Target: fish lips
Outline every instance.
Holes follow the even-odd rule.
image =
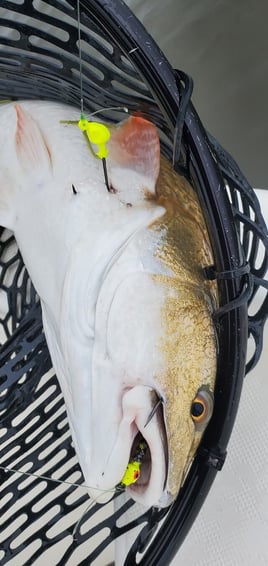
[[[132,445],[130,459],[135,458],[135,454],[140,444],[145,442],[147,449],[144,457],[141,462],[140,476],[138,481],[128,486],[127,490],[130,496],[136,501],[146,506],[167,506],[170,502],[165,489],[168,473],[168,447],[166,431],[162,405],[159,401],[159,396],[153,388],[138,386],[131,391],[132,396],[142,394],[147,402],[136,415],[135,424],[137,428],[137,432]],[[154,412],[155,406],[158,409]]]
[[[109,457],[105,456],[105,450],[98,449],[93,459],[95,470],[89,474],[85,474],[86,483],[89,487],[89,495],[100,503],[108,502],[113,493],[113,488],[120,486],[129,462],[133,460],[141,443],[146,446],[145,455],[141,458],[140,477],[136,482],[127,486],[127,493],[132,499],[146,507],[157,506],[165,507],[171,503],[169,495],[165,490],[168,470],[168,457],[167,438],[161,403],[149,421],[148,417],[160,399],[154,388],[144,385],[137,385],[124,391],[122,395],[122,416],[117,429],[116,439],[111,449],[108,439],[115,435],[111,428],[106,431],[106,446],[110,451]]]

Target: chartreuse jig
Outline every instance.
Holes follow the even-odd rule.
[[[81,112],[80,120],[61,120],[60,123],[66,124],[77,125],[86,137],[90,149],[93,155],[94,156],[102,160],[106,188],[110,192],[114,192],[109,185],[106,160],[109,153],[109,150],[107,144],[111,136],[110,128],[103,123],[89,120],[87,120],[83,112]],[[125,107],[113,107],[109,108],[103,108],[89,115],[91,117],[97,114],[112,110],[121,111],[128,113],[128,109]],[[98,147],[96,152],[93,146]]]
[[[96,156],[102,160],[104,174],[105,184],[108,191],[110,191],[110,188],[108,178],[106,161],[109,151],[106,144],[109,140],[111,135],[109,128],[104,124],[99,122],[91,121],[93,122],[87,120],[81,111],[81,116],[79,121],[78,126],[80,130],[86,133],[89,143],[94,145],[98,147],[98,151],[94,152]]]
[[[85,132],[87,136],[90,143],[96,145],[99,149],[94,153],[101,159],[105,159],[108,155],[109,151],[106,145],[110,138],[110,130],[105,124],[97,122],[89,122],[82,113],[78,125],[79,129]]]
[[[147,450],[147,446],[144,442],[140,442],[137,448],[137,450],[133,458],[129,462],[126,469],[122,479],[116,489],[123,489],[128,486],[136,482],[140,478],[141,470],[141,464]]]

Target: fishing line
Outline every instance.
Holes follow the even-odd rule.
[[[85,485],[78,484],[74,482],[69,482],[65,480],[54,479],[44,475],[40,475],[15,469],[0,465],[0,469],[29,477],[33,477],[38,479],[42,479],[47,481],[51,481],[60,484],[64,484],[70,486],[78,487],[79,488],[90,489],[90,487]],[[98,503],[103,494],[108,493],[114,494],[124,490],[120,485],[120,490],[117,486],[115,489],[108,489],[106,490],[94,487],[93,489],[100,492],[99,496],[96,499],[92,499],[81,516],[76,523],[72,532],[73,540],[76,541],[76,534],[80,526],[83,519],[87,513],[94,505]]]
[[[89,510],[96,504],[97,504],[102,494],[106,492],[104,489],[100,494],[99,497],[91,501],[90,502],[81,516],[78,520],[75,525],[72,534],[74,542],[75,541],[77,541],[76,534],[80,526],[83,519]]]
[[[81,118],[85,119],[84,112],[84,105],[83,82],[83,61],[82,56],[81,33],[81,25],[80,4],[80,0],[77,0],[77,15],[78,37],[78,45],[79,67],[79,71],[80,93],[80,104]],[[90,117],[102,112],[114,110],[117,111],[123,111],[127,113],[129,112],[128,107],[119,106],[121,107],[115,107],[105,108],[97,110],[90,114]]]
[[[82,117],[84,111],[83,90],[82,61],[82,57],[81,36],[81,29],[80,8],[80,0],[77,0],[77,14],[78,34],[78,43],[79,61],[79,65],[80,85],[80,103],[81,115]]]
[[[79,484],[74,482],[70,482],[66,480],[62,480],[43,475],[36,474],[31,472],[25,472],[21,470],[15,469],[17,468],[12,468],[5,466],[0,465],[0,469],[4,471],[8,471],[13,473],[17,473],[28,477],[33,477],[38,479],[42,479],[46,481],[51,481],[60,484],[65,484],[69,486],[72,486],[87,489],[93,489],[96,491],[101,491],[100,496],[104,493],[116,493],[117,491],[115,488],[111,489],[104,490],[96,487]]]
[[[75,541],[77,541],[76,534],[80,526],[83,519],[87,513],[94,505],[98,503],[100,499],[103,494],[111,490],[102,490],[102,491],[98,497],[90,502],[81,516],[76,523],[72,533],[73,539]],[[114,491],[114,493],[121,493],[124,491],[123,487],[119,485]]]
[[[108,111],[122,111],[126,113],[129,113],[129,109],[127,107],[121,106],[117,106],[115,107],[111,107],[99,109],[93,112],[88,116],[91,117],[96,115],[96,114]]]
[[[104,180],[106,188],[109,193],[110,187],[107,170],[106,159],[108,152],[106,147],[106,143],[110,137],[110,133],[109,129],[105,126],[100,124],[96,124],[94,135],[92,140],[91,137],[92,137],[89,132],[90,124],[85,118],[84,113],[83,86],[83,78],[82,73],[83,69],[82,62],[81,30],[80,5],[80,0],[77,0],[77,14],[78,36],[79,67],[80,83],[80,114],[81,112],[80,120],[78,124],[81,129],[86,132],[90,142],[100,142],[102,147],[99,150],[97,154],[101,158],[103,167]]]
[[[96,502],[97,504],[98,498],[97,500],[91,501],[84,511],[81,516],[76,523],[73,530],[72,535],[74,541],[77,541],[76,534],[83,519],[86,514],[92,507]]]
[[[114,106],[116,107],[101,108],[89,114],[88,117],[87,121],[89,121],[91,117],[96,115],[98,114],[102,114],[106,112],[113,111],[119,111],[127,113],[129,113],[129,109],[127,107],[121,106]],[[79,121],[80,120],[60,120],[61,125],[62,124],[73,125],[78,125]],[[111,127],[111,126],[112,125],[108,126]]]
[[[84,113],[83,77],[82,47],[81,42],[81,23],[80,4],[80,0],[77,0],[77,15],[78,37],[79,68],[80,82],[80,120],[78,124],[81,130],[85,132],[90,142],[99,146],[98,152],[96,154],[102,161],[105,186],[108,192],[112,192],[109,182],[106,161],[109,151],[106,146],[106,144],[110,137],[110,131],[108,127],[103,124],[91,122],[91,123],[86,120]],[[108,110],[122,110],[128,113],[128,109],[124,107],[118,108],[111,108]],[[106,109],[96,110],[90,115],[93,116]],[[93,133],[89,132],[93,127]]]

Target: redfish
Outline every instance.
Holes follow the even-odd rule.
[[[128,484],[127,491],[131,497],[147,506],[167,506],[174,500],[183,482],[213,410],[213,394],[218,353],[212,314],[217,305],[217,289],[205,276],[204,268],[213,264],[212,250],[202,212],[195,191],[185,179],[174,172],[168,160],[161,156],[157,128],[144,118],[132,117],[110,128],[111,137],[108,143],[107,170],[110,192],[106,188],[102,162],[90,151],[84,135],[75,125],[63,122],[79,120],[79,110],[51,102],[27,101],[7,104],[0,108],[0,224],[12,230],[41,302],[44,329],[51,357],[63,394],[75,448],[90,495],[102,502],[107,501],[125,476],[128,465],[143,446],[139,477]]]

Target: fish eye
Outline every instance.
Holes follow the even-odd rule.
[[[200,388],[192,402],[191,409],[191,416],[198,429],[201,425],[202,429],[209,421],[212,415],[214,403],[214,397],[212,392],[207,388]]]

